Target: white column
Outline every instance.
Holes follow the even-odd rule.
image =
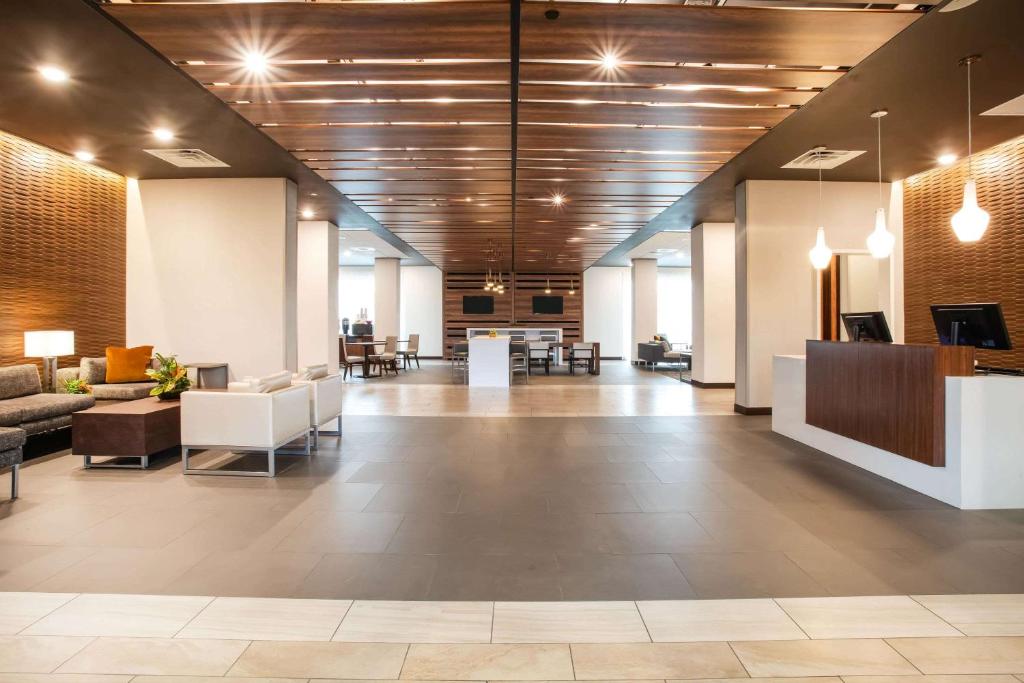
[[[657,309],[658,301],[657,278],[658,272],[656,259],[632,259],[632,341],[629,353],[632,360],[637,360],[637,343],[650,341],[657,332]]]
[[[400,319],[401,311],[400,300],[401,285],[400,258],[376,258],[374,262],[374,338],[383,339],[387,336],[400,336]]]
[[[772,364],[774,355],[804,355],[806,340],[820,338],[820,291],[818,275],[809,262],[808,252],[813,245],[818,224],[824,224],[828,246],[837,254],[867,254],[866,239],[874,227],[874,215],[879,203],[877,183],[825,182],[822,208],[819,212],[818,187],[816,181],[776,181],[750,180],[736,187],[736,308],[737,312],[736,407],[739,412],[768,412],[772,405]],[[893,252],[897,256],[879,264],[892,274],[886,281],[895,293],[901,290],[900,275],[894,264],[900,252]],[[899,310],[885,311],[893,326],[902,329]],[[899,237],[902,227],[893,223],[894,216],[890,216],[890,229]],[[883,201],[889,202],[890,185],[885,184]]]
[[[402,287],[400,300],[401,308],[401,329],[400,338],[408,339],[410,334],[420,334],[419,353],[421,357],[441,357],[443,353],[442,312],[443,290],[443,279],[441,270],[434,266],[414,266],[400,268]]]
[[[283,178],[129,180],[127,195],[126,341],[131,346],[151,343],[158,352],[177,355],[181,362],[228,362],[231,376],[262,375],[296,367],[296,184]]]
[[[735,227],[733,223],[704,223],[693,228],[691,235],[693,338],[692,380],[695,385],[733,385],[735,380],[736,310],[735,250],[736,246]]]
[[[336,372],[339,364],[338,279],[338,228],[328,221],[299,221],[298,225],[297,244],[297,354],[299,367],[327,363],[330,372]]]

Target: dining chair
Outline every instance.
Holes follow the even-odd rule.
[[[529,380],[529,362],[527,352],[527,343],[523,341],[510,342],[509,349],[509,373],[510,385],[514,377],[514,373],[521,372],[526,376],[527,384]]]
[[[462,371],[463,375],[463,382],[468,384],[468,378],[469,346],[468,342],[457,342],[452,346],[451,367],[453,382],[456,372]]]
[[[550,365],[552,358],[552,350],[548,341],[533,341],[528,343],[528,373],[531,366],[536,363],[542,363],[544,367],[546,375],[550,375]]]
[[[418,358],[418,352],[420,336],[419,334],[410,334],[405,350],[397,352],[403,360],[403,366],[406,370],[410,365],[410,360],[414,360],[418,370],[420,366]]]
[[[384,350],[379,356],[384,371],[392,370],[398,376],[398,366],[397,362],[398,352],[398,336],[386,336],[385,341]]]
[[[570,374],[574,374],[576,365],[583,365],[587,367],[588,373],[592,367],[593,359],[593,343],[577,342],[571,345],[569,357],[569,366]]]
[[[340,355],[339,361],[343,371],[343,381],[350,373],[354,378],[354,367],[358,365],[362,366],[365,359],[363,355],[353,355],[348,351],[346,341],[344,337],[340,337],[340,343],[339,347]]]

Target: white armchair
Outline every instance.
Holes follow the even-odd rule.
[[[305,439],[303,455],[310,455],[310,410],[309,387],[296,384],[265,393],[254,391],[186,391],[181,396],[181,428],[183,469],[185,474],[225,474],[245,476],[275,476],[275,452],[288,443],[301,437]],[[189,468],[189,451],[219,449],[244,452],[267,452],[268,470],[259,472],[239,470]]]
[[[307,386],[309,391],[309,418],[314,450],[318,448],[319,434],[334,436],[340,436],[342,431],[342,397],[343,377],[337,374],[309,380],[293,380],[293,384]],[[322,430],[319,428],[333,420],[337,420],[337,431]]]

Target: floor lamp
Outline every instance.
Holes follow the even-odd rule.
[[[54,392],[56,388],[55,384],[56,380],[57,360],[59,356],[74,355],[74,331],[49,331],[24,331],[24,353],[26,357],[43,359],[43,391],[48,392]]]

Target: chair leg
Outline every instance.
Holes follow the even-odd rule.
[[[19,474],[20,464],[15,464],[12,466],[11,479],[11,499],[13,500],[18,498],[19,492]]]
[[[420,363],[418,357],[418,353],[414,355],[414,357],[416,364],[417,369],[421,368],[420,367]]]

